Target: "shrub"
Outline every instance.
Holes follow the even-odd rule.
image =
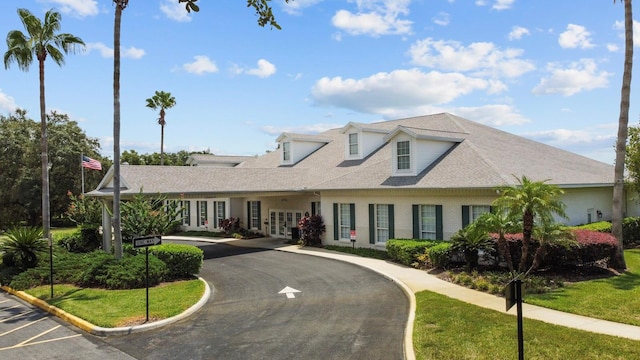
[[[151,235],[163,235],[171,233],[178,227],[181,222],[182,209],[177,201],[166,201],[166,196],[157,195],[155,198],[149,198],[143,195],[142,191],[129,201],[122,202],[121,209],[121,228],[123,240],[132,241],[133,237]]]
[[[81,225],[80,229],[68,234],[63,235],[58,238],[57,243],[66,249],[71,252],[83,252],[81,253],[91,252],[102,247],[102,238],[99,232],[99,226],[94,224],[90,225]]]
[[[479,260],[479,251],[489,251],[493,249],[494,243],[489,235],[485,230],[478,226],[472,224],[460,230],[451,237],[452,247],[452,251],[461,252],[465,258],[467,268],[470,269],[477,268]]]
[[[3,262],[6,266],[15,266],[24,270],[31,268],[36,267],[38,263],[38,256],[46,252],[48,248],[48,244],[47,240],[43,239],[43,229],[34,227],[17,227],[9,230],[6,234],[7,238],[0,242],[0,250],[3,254],[2,258]]]
[[[430,265],[436,268],[446,268],[450,262],[451,243],[446,242],[442,242],[431,247],[426,250],[426,254]]]
[[[161,245],[150,247],[149,252],[165,263],[167,268],[166,277],[167,280],[183,279],[190,278],[199,273],[203,263],[204,255],[202,250],[195,246],[183,244],[161,244]]]
[[[239,223],[240,219],[237,217],[232,217],[222,220],[220,220],[219,226],[223,231],[226,235],[228,235],[239,232],[240,231],[240,227]]]
[[[394,239],[386,241],[386,247],[388,255],[391,260],[408,266],[412,266],[416,267],[419,263],[419,256],[426,253],[427,249],[432,247],[442,242],[442,240],[422,240],[400,239]]]
[[[600,222],[596,222],[573,227],[573,229],[578,229],[596,231],[606,233],[611,233],[611,230],[612,226],[611,222],[605,221],[598,221]]]
[[[298,228],[300,229],[300,244],[307,246],[320,246],[322,234],[326,231],[326,226],[324,225],[322,217],[319,215],[314,215],[312,216],[306,216],[301,219],[298,224]]]
[[[629,248],[634,247],[640,245],[640,217],[628,217],[623,220],[623,244],[625,248]]]

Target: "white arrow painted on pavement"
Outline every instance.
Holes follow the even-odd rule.
[[[290,299],[295,298],[295,297],[294,293],[298,293],[302,291],[297,290],[288,286],[286,287],[280,291],[279,292],[278,294],[286,294],[287,298]]]

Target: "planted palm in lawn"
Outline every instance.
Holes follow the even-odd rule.
[[[472,305],[431,292],[425,291],[417,294],[417,307],[413,340],[417,359],[474,359],[478,360],[513,359],[518,357],[516,317]],[[640,359],[640,348],[637,341],[586,332],[528,319],[524,319],[524,354],[527,359]]]
[[[111,290],[87,288],[81,288],[69,285],[54,285],[55,298],[49,299],[49,286],[42,286],[30,289],[26,292],[47,302],[69,313],[79,317],[95,325],[108,328],[115,327],[136,325],[144,322],[146,318],[146,289],[118,290]],[[190,280],[162,284],[149,289],[149,319],[158,320],[178,315],[199,301],[204,293],[204,284],[199,280]]]
[[[612,321],[640,326],[640,249],[625,250],[625,258],[628,269],[622,275],[569,284],[564,287],[542,294],[535,294],[527,295],[524,300],[528,303],[558,310]]]

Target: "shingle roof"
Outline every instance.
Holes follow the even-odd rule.
[[[314,190],[409,188],[440,189],[447,188],[490,188],[518,183],[515,177],[524,175],[535,181],[548,179],[550,183],[568,187],[587,187],[613,184],[613,166],[446,113],[367,124],[365,128],[392,131],[400,126],[410,129],[413,133],[428,136],[440,134],[442,138],[454,138],[460,141],[430,166],[415,177],[392,177],[391,153],[391,143],[387,142],[363,160],[344,160],[345,141],[344,128],[332,129],[316,136],[328,142],[317,150],[297,163],[285,167],[280,165],[280,151],[274,151],[260,156],[247,158],[235,168],[148,166],[121,166],[121,177],[132,188],[126,191],[137,192],[143,186],[146,193],[256,192]]]

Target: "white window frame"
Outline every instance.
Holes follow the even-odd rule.
[[[282,162],[285,163],[289,163],[292,161],[291,154],[291,142],[287,141],[283,142],[282,143]]]
[[[470,224],[476,221],[481,215],[485,213],[489,213],[491,210],[491,206],[489,205],[469,205],[469,222]]]
[[[357,157],[359,157],[360,153],[359,134],[357,133],[349,133],[347,134],[348,142],[347,147],[348,147],[347,151],[348,157],[352,158]],[[354,149],[355,147],[355,152],[353,151]]]
[[[180,202],[180,206],[182,207],[182,225],[189,226],[191,225],[191,218],[190,220],[191,214],[190,201],[188,200],[184,200]]]
[[[419,221],[420,239],[437,239],[437,209],[436,205],[420,204],[419,207]],[[432,211],[432,214],[427,212],[427,210],[430,212]]]
[[[340,230],[339,233],[339,240],[343,240],[350,241],[351,229],[351,215],[350,211],[351,205],[350,203],[339,203],[338,206],[338,225]]]
[[[200,227],[208,227],[208,203],[205,199],[204,201],[197,201],[197,226]]]
[[[220,225],[219,225],[221,221],[226,219],[226,201],[221,200],[219,201],[215,200],[217,201],[213,201],[213,208],[214,224],[213,224],[215,228],[220,228]],[[222,216],[219,214],[222,213]]]
[[[413,138],[406,136],[400,136],[394,140],[392,144],[392,157],[393,155],[392,164],[392,174],[395,176],[415,176],[415,163],[416,159],[415,152],[415,142]],[[408,143],[408,154],[398,154],[399,146],[404,143]],[[408,159],[408,164],[409,168],[405,169],[399,169],[400,163],[404,163],[404,161],[400,161],[400,157]]]
[[[375,214],[375,240],[376,244],[385,244],[389,240],[390,232],[390,208],[389,204],[374,204]]]
[[[258,229],[260,226],[260,215],[258,211],[259,206],[257,205],[261,202],[260,201],[252,200],[254,201],[250,201],[250,212],[251,216],[249,220],[248,228],[251,229]]]

